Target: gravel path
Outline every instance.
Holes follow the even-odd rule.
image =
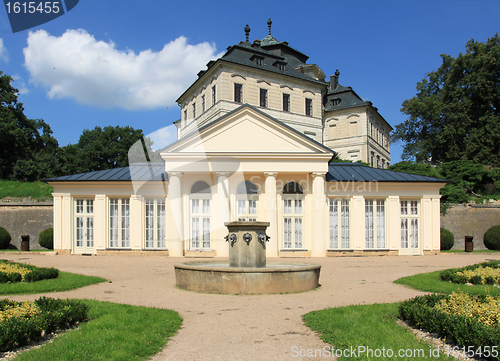
[[[500,259],[500,254],[448,254],[435,256],[413,257],[406,256],[297,259],[286,259],[287,262],[308,262],[321,264],[320,289],[302,293],[275,295],[212,295],[196,293],[175,288],[174,264],[186,260],[159,256],[53,256],[30,254],[2,254],[0,258],[43,266],[55,267],[63,271],[104,277],[111,282],[86,287],[72,291],[48,294],[53,297],[70,298],[86,298],[134,305],[174,309],[184,319],[182,327],[163,350],[151,359],[155,361],[163,360],[198,361],[237,360],[241,361],[252,360],[297,360],[297,349],[319,349],[326,346],[317,335],[303,324],[301,316],[313,310],[347,305],[395,302],[413,297],[422,293],[393,283],[397,279],[404,276],[472,264],[492,259]],[[39,295],[11,296],[13,300],[37,299]]]

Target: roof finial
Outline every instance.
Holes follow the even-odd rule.
[[[246,42],[249,42],[249,34],[251,29],[250,28],[248,24],[247,24],[245,28],[244,29],[246,36]]]
[[[269,35],[271,35],[271,31],[272,21],[270,17],[267,22],[269,31]]]

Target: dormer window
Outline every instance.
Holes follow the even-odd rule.
[[[264,65],[264,57],[254,55],[251,59],[256,65],[260,65],[260,66]]]
[[[337,106],[341,104],[342,100],[339,98],[335,98],[331,100],[332,106]]]
[[[278,70],[285,71],[286,69],[286,63],[279,61],[278,61],[273,64]]]

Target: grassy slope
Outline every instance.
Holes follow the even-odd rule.
[[[0,180],[0,199],[6,197],[30,197],[33,199],[41,200],[46,199],[51,199],[52,197],[53,188],[47,184],[42,182],[25,182],[5,180]]]

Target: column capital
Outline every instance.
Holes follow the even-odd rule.
[[[180,177],[185,173],[178,171],[170,171],[172,172],[167,172],[168,176],[171,177]]]
[[[229,176],[231,172],[225,171],[216,171],[215,174],[219,177],[227,177]]]
[[[278,173],[279,172],[272,171],[270,172],[264,172],[264,175],[267,177],[276,177]]]
[[[314,177],[312,178],[323,177],[324,179],[325,175],[325,174],[321,172],[313,172],[310,174]]]

